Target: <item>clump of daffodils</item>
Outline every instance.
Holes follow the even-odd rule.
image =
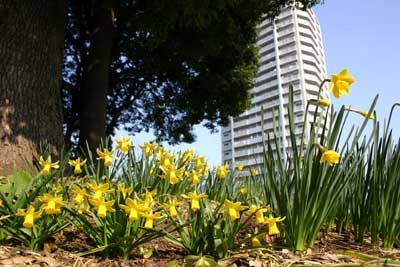
[[[51,193],[44,193],[35,200],[35,206],[31,205],[26,209],[18,209],[17,216],[25,217],[21,226],[28,228],[34,228],[40,218],[54,218],[65,211],[85,222],[86,218],[94,219],[95,224],[91,225],[89,220],[90,227],[99,227],[104,228],[105,233],[115,228],[114,221],[118,217],[118,224],[122,219],[133,229],[133,225],[138,226],[137,230],[152,233],[157,230],[157,221],[165,218],[177,225],[187,226],[189,217],[201,217],[205,214],[216,217],[214,222],[228,220],[236,224],[242,224],[241,218],[249,209],[245,201],[241,202],[234,199],[226,199],[219,202],[212,199],[207,199],[208,195],[202,191],[202,185],[210,178],[225,179],[230,172],[230,166],[226,164],[220,166],[215,169],[214,176],[208,175],[210,167],[204,156],[195,155],[193,150],[187,150],[177,153],[172,153],[156,143],[145,143],[141,146],[142,152],[142,159],[151,172],[151,179],[155,179],[154,185],[150,191],[148,184],[142,188],[128,180],[122,180],[112,183],[109,177],[114,171],[118,172],[118,166],[123,166],[122,159],[131,159],[124,154],[129,152],[133,146],[132,137],[126,138],[122,136],[118,139],[114,140],[113,151],[106,148],[97,148],[97,158],[104,167],[111,167],[115,161],[115,169],[98,168],[105,173],[93,177],[89,176],[94,167],[86,165],[88,160],[78,157],[73,159],[69,159],[68,163],[73,169],[79,180],[74,183],[68,185],[68,190],[61,186],[54,188]],[[42,174],[50,174],[52,169],[59,168],[59,162],[52,162],[50,155],[45,161],[41,156]],[[264,214],[269,211],[265,208],[261,208],[254,211],[257,224],[267,225],[268,221]],[[169,188],[182,190],[173,193],[168,191],[157,194],[157,189],[160,181],[167,181],[160,184]],[[248,188],[244,187],[239,189],[243,197],[247,192]],[[237,166],[237,170],[242,171],[244,167],[242,163]],[[88,177],[77,176],[86,170]],[[271,225],[271,233],[276,231]],[[186,185],[191,189],[185,190]],[[70,199],[63,199],[66,195]],[[149,170],[143,173],[149,174]]]

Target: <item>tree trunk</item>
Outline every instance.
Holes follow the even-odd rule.
[[[93,8],[93,16],[89,24],[93,24],[91,33],[90,44],[87,67],[84,73],[83,81],[83,85],[81,89],[80,106],[80,132],[79,143],[81,147],[86,148],[86,142],[88,142],[89,148],[93,153],[98,146],[101,139],[105,137],[106,123],[106,98],[109,82],[109,72],[113,33],[113,9],[111,0],[105,0],[96,2]]]
[[[63,143],[61,88],[61,71],[63,58],[65,17],[66,8],[64,0],[37,0],[33,1],[19,0],[0,0],[0,176],[10,174],[15,165],[18,169],[24,169],[26,162],[31,165],[37,156],[40,142],[47,142],[51,147],[53,152],[57,152],[61,147]]]

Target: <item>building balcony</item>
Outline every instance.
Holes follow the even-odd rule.
[[[265,46],[260,46],[259,52],[258,50],[259,55],[263,55],[264,52],[265,54],[265,52],[270,50],[274,51],[275,47],[275,44],[273,42]]]
[[[294,27],[290,27],[284,30],[278,31],[277,34],[278,38],[280,38],[284,36],[289,34],[294,33]]]
[[[261,143],[262,145],[263,141],[261,136],[253,138],[250,139],[237,142],[234,143],[234,147],[235,149],[246,146],[257,144]]]
[[[250,119],[246,119],[238,121],[234,123],[234,128],[237,128],[249,125],[255,124],[260,121],[260,119],[257,115],[256,117]]]
[[[262,72],[266,70],[275,68],[276,66],[276,62],[276,61],[274,60],[270,61],[270,62],[266,64],[262,64],[261,60],[260,63],[261,64],[257,71],[258,71],[258,73]]]
[[[288,75],[284,77],[281,78],[281,82],[282,84],[287,83],[293,82],[299,80],[300,80],[300,76],[297,74],[291,74],[293,75]]]
[[[284,48],[280,48],[279,50],[279,54],[282,55],[283,55],[296,51],[296,46],[294,45],[289,45],[291,46],[287,46]]]
[[[286,45],[290,43],[295,42],[295,40],[294,36],[290,36],[290,37],[285,38],[281,40],[278,40],[278,45]]]
[[[274,38],[273,34],[266,34],[262,35],[259,35],[259,36],[256,42],[256,45],[260,47],[265,46],[269,43],[271,42],[273,43]]]
[[[263,151],[263,147],[257,147],[257,148],[245,150],[237,152],[235,150],[235,158],[238,157],[248,156],[249,157],[256,155],[254,154],[262,153]]]
[[[260,63],[265,62],[275,62],[275,53],[273,50],[273,52],[260,56],[259,61]]]
[[[276,79],[276,72],[268,72],[264,74],[260,76],[259,76],[254,79],[255,83],[259,83],[265,80],[268,80],[272,78]]]
[[[273,81],[261,84],[255,87],[252,91],[252,93],[258,93],[264,90],[271,88],[273,92],[274,91],[278,91],[276,90],[272,89],[278,85],[277,79]]]
[[[284,56],[281,60],[280,58],[279,63],[283,65],[289,63],[289,62],[293,62],[297,61],[297,56],[295,55],[291,55],[293,56]]]

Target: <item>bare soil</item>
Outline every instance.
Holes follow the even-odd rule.
[[[231,257],[219,261],[220,266],[253,266],[257,267],[274,266],[387,266],[400,266],[400,249],[385,250],[377,246],[372,246],[367,236],[365,243],[361,245],[354,242],[351,235],[332,232],[327,235],[322,235],[313,248],[302,252],[294,252],[286,248],[274,246],[275,242],[267,236],[265,242],[273,242],[271,247],[252,249],[245,249],[232,253]],[[16,246],[10,243],[0,246],[0,266],[45,266],[54,267],[58,266],[91,267],[97,266],[112,267],[137,266],[158,267],[167,266],[171,267],[186,266],[184,260],[187,255],[183,249],[175,246],[160,238],[148,243],[144,247],[152,249],[153,253],[150,258],[145,259],[136,252],[132,253],[131,259],[127,260],[119,257],[111,259],[103,259],[100,254],[94,254],[82,257],[77,256],[78,253],[94,248],[89,239],[81,233],[76,233],[67,230],[63,234],[56,235],[54,239],[46,243],[42,251],[32,252],[25,248]]]

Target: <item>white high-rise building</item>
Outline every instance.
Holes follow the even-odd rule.
[[[259,26],[259,33],[257,44],[259,46],[260,64],[255,80],[255,85],[251,92],[251,107],[239,116],[231,119],[230,124],[222,128],[221,134],[222,142],[222,162],[228,162],[232,164],[242,164],[246,167],[255,168],[263,162],[263,142],[261,117],[264,119],[263,127],[264,134],[274,131],[274,121],[280,125],[280,136],[283,149],[282,153],[286,156],[286,150],[291,146],[289,129],[288,112],[287,108],[289,96],[289,86],[293,85],[294,95],[294,122],[296,126],[296,136],[299,141],[304,125],[304,118],[307,102],[311,99],[317,99],[320,83],[327,77],[325,60],[320,27],[316,17],[312,9],[303,10],[295,6],[291,6],[284,9],[274,21],[264,20]],[[315,109],[309,108],[306,125],[311,121],[314,116]],[[330,99],[325,85],[321,93],[322,98]],[[264,115],[260,115],[263,109]]]

